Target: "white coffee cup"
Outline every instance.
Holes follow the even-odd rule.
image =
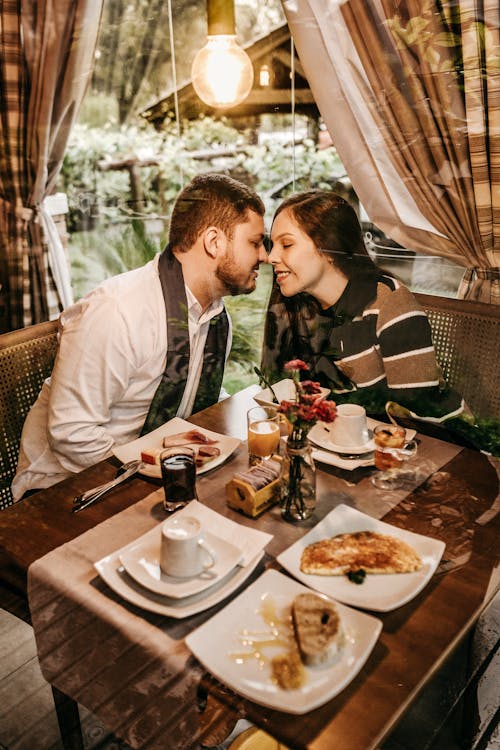
[[[365,408],[359,405],[346,403],[337,406],[337,414],[333,422],[328,426],[330,439],[335,445],[347,448],[352,448],[365,445],[369,438]]]
[[[189,516],[181,516],[167,520],[163,525],[161,532],[160,568],[167,575],[181,578],[194,577],[214,566],[217,560],[217,556],[205,539],[203,535],[202,525],[197,518]]]

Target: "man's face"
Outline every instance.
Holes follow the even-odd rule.
[[[216,276],[226,289],[225,294],[232,295],[247,294],[255,290],[260,262],[267,262],[267,255],[263,244],[264,234],[264,218],[254,211],[249,211],[247,220],[234,226],[232,239],[226,238],[226,245],[217,265]]]

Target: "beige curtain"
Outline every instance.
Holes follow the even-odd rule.
[[[438,3],[434,0],[284,0],[283,4],[301,61],[321,112],[356,191],[371,220],[401,244],[427,254],[446,257],[467,268],[459,295],[500,304],[500,87],[499,0],[457,0]]]
[[[2,104],[0,115],[0,333],[55,317],[71,299],[68,269],[49,214],[43,207],[43,200],[53,189],[62,161],[70,129],[76,117],[91,74],[103,0],[3,0],[0,4],[0,89]]]

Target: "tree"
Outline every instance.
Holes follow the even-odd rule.
[[[141,109],[173,87],[172,53],[171,49],[168,4],[165,0],[107,0],[104,8],[98,50],[90,93],[107,96],[115,102],[116,118],[120,124],[131,121]],[[204,43],[206,36],[206,0],[172,0],[173,35],[175,48],[176,74],[178,86],[189,80],[191,64],[196,52]],[[284,21],[279,0],[247,0],[238,4],[236,9],[238,37],[243,43],[265,34],[273,27]]]

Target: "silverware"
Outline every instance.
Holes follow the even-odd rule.
[[[110,481],[89,490],[76,497],[73,502],[74,504],[72,510],[75,513],[80,511],[89,506],[109,491],[139,471],[144,467],[144,463],[140,460],[134,460],[122,465],[116,478]]]
[[[369,457],[373,455],[373,450],[360,453],[346,453],[332,450],[331,452],[343,459],[356,460],[365,460]]]
[[[254,371],[259,378],[270,391],[272,395],[273,403],[280,403],[271,385],[264,375],[257,366],[254,366]]]

